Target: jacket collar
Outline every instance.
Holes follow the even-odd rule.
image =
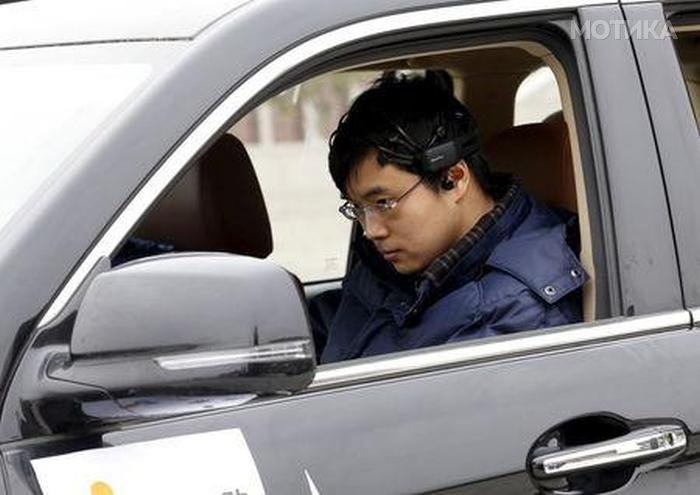
[[[466,283],[480,277],[484,270],[497,269],[517,279],[547,303],[553,304],[579,287],[586,281],[587,277],[579,261],[567,243],[567,227],[575,224],[575,216],[567,212],[556,212],[537,203],[522,189],[518,189],[506,210],[500,217],[471,248],[453,268],[438,288],[424,280],[417,286],[415,301],[407,308],[393,308],[394,319],[400,326],[409,325],[424,309],[430,302]]]
[[[410,326],[431,302],[472,280],[477,279],[485,269],[496,269],[506,273],[517,279],[548,303],[552,304],[582,285],[587,277],[578,260],[566,243],[566,221],[572,222],[575,218],[570,214],[558,215],[535,201],[519,187],[506,210],[450,271],[439,287],[434,287],[429,279],[405,276],[398,273],[365,241],[355,245],[360,257],[371,273],[366,274],[386,289],[385,295],[375,302],[388,309],[399,327]]]
[[[423,272],[421,276],[422,279],[428,278],[434,288],[438,288],[449,276],[451,272],[459,263],[464,256],[469,253],[472,249],[499,220],[508,209],[513,199],[519,190],[519,186],[515,184],[511,184],[509,188],[490,210],[479,219],[466,234],[465,234],[449,249],[444,253],[436,258]]]
[[[436,291],[441,294],[444,290],[448,292],[454,289],[455,285],[463,285],[466,280],[476,278],[482,270],[484,265],[497,247],[507,240],[524,220],[530,211],[532,203],[529,197],[520,187],[516,188],[510,201],[504,212],[500,216],[471,248],[468,252],[464,253],[461,259],[453,268]]]
[[[553,304],[583,284],[587,278],[585,271],[567,241],[567,229],[576,225],[576,217],[568,212],[554,212],[532,201],[532,210],[523,223],[516,229],[511,237],[495,247],[486,261],[487,266],[507,273],[525,285],[547,303]]]

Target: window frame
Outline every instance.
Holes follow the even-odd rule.
[[[593,131],[589,130],[590,123],[596,121],[595,108],[592,102],[586,105],[582,78],[586,77],[585,70],[573,54],[573,47],[568,47],[562,33],[570,27],[559,17],[559,21],[552,21],[548,27],[560,31],[556,33],[532,26],[557,17],[545,13],[536,16],[494,21],[482,20],[459,22],[437,40],[434,33],[426,32],[419,36],[414,33],[406,33],[388,45],[374,46],[355,45],[345,53],[342,49],[334,51],[332,56],[322,60],[324,65],[315,60],[307,66],[296,67],[290,78],[278,80],[248,103],[240,118],[270,98],[305,80],[336,70],[369,66],[379,61],[405,58],[424,54],[484,48],[503,43],[533,43],[541,45],[552,53],[565,73],[567,89],[570,95],[582,168],[589,164],[588,177],[584,177],[587,208],[590,220],[590,237],[605,240],[593,248],[592,256],[595,269],[595,319],[621,315],[619,291],[620,281],[617,275],[617,250],[609,206],[605,201],[607,187],[605,167],[605,161],[600,150],[593,145]],[[351,249],[347,266],[348,272],[355,260]]]
[[[636,52],[637,61],[648,103],[651,122],[654,130],[658,155],[663,174],[665,190],[674,227],[674,238],[683,293],[684,304],[694,315],[694,324],[699,327],[700,307],[700,267],[697,254],[700,243],[700,233],[697,228],[700,217],[700,203],[697,199],[697,192],[700,187],[700,139],[698,135],[698,117],[694,111],[674,41],[666,37],[658,39],[635,36],[631,40]],[[690,0],[681,2],[654,2],[635,4],[625,1],[623,7],[630,22],[650,22],[659,21],[679,26],[700,26],[700,0]]]
[[[226,97],[182,142],[134,196],[98,241],[46,312],[39,324],[40,329],[50,325],[82,285],[88,282],[88,275],[101,258],[110,256],[159,196],[217,137],[231,127],[232,123],[272,95],[313,75],[364,61],[370,52],[374,59],[387,49],[386,45],[369,51],[362,49],[363,42],[372,45],[378,39],[385,42],[390,38],[400,42],[406,35],[414,41],[403,45],[401,49],[415,51],[420,46],[435,46],[435,41],[430,39],[431,30],[444,34],[450,30],[460,34],[459,47],[466,47],[465,22],[469,31],[476,31],[480,44],[484,44],[484,30],[494,29],[494,39],[502,39],[503,19],[496,19],[501,15],[511,16],[533,14],[532,18],[523,17],[511,19],[515,25],[541,23],[543,19],[563,19],[556,12],[542,11],[542,2],[525,5],[514,0],[504,0],[411,12],[380,17],[339,28],[302,43],[265,65]],[[595,138],[589,135],[589,123],[595,121],[595,108],[584,103],[586,90],[574,88],[586,74],[579,74],[582,62],[575,57],[559,56],[558,62],[568,64],[566,72],[574,101],[577,131],[584,163],[590,163],[596,178],[587,179],[586,191],[591,217],[603,217],[597,191],[607,188],[603,171],[605,166],[600,151],[589,145]],[[665,331],[685,324],[686,313],[676,311],[639,319],[653,323],[653,328],[637,323],[635,327],[600,321],[603,337],[593,332],[572,339],[569,326],[547,336],[554,336],[554,340],[535,345],[536,352],[543,352],[563,346],[596,343],[599,339],[624,338],[649,331]],[[600,239],[605,251],[597,249],[596,269],[600,285],[595,289],[605,308],[598,310],[607,316],[619,316],[619,306],[614,296],[620,285],[614,268],[616,251],[611,227],[603,220],[595,222],[595,235]],[[499,348],[490,357],[499,359],[513,355],[513,342],[526,345],[538,335],[514,336],[510,345],[500,345],[500,340],[483,343]],[[560,2],[553,10],[565,10],[567,19],[576,16],[572,13],[582,2]],[[456,344],[463,352],[453,365],[469,361],[463,354],[480,347],[468,344]],[[435,357],[450,350],[434,349],[417,353]],[[535,42],[545,31],[539,29],[531,32]],[[436,362],[418,365],[418,370],[430,369]],[[395,355],[379,360],[390,363],[396,360]],[[606,3],[590,2],[583,5]]]

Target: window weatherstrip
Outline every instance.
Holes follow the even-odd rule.
[[[97,261],[102,257],[109,257],[119,244],[159,195],[215,133],[219,131],[235,113],[263,89],[297,65],[322,53],[349,43],[376,36],[409,29],[454,24],[466,21],[490,19],[510,15],[540,14],[561,11],[570,11],[582,6],[616,4],[615,0],[531,0],[527,2],[520,0],[498,0],[394,14],[354,23],[323,34],[299,45],[282,54],[256,72],[220,103],[180,144],[126,206],[74,272],[44,314],[38,326],[43,327],[49,325],[63,310]]]
[[[691,320],[689,312],[684,309],[647,316],[631,317],[615,320],[609,320],[591,324],[579,324],[557,331],[544,330],[535,334],[529,333],[504,340],[475,342],[470,344],[460,343],[397,355],[354,364],[352,361],[336,365],[328,365],[328,369],[320,368],[307,390],[316,390],[367,382],[408,375],[431,370],[448,368],[517,357],[551,351],[569,350],[587,345],[605,343],[628,338],[679,330],[690,330]]]

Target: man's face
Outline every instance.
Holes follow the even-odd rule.
[[[462,236],[454,194],[449,191],[436,191],[422,183],[400,200],[394,209],[382,213],[375,211],[368,213],[361,222],[366,237],[373,242],[377,250],[399,273],[410,274],[422,271],[437,257],[449,249]],[[380,165],[376,159],[376,153],[370,153],[355,168],[348,179],[347,194],[350,201],[359,206],[374,205],[386,200],[395,200],[415,185],[420,178],[416,175],[405,171],[392,164]]]

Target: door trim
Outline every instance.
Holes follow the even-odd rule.
[[[425,350],[410,351],[385,357],[362,359],[321,367],[307,390],[312,391],[415,374],[431,370],[442,369],[538,354],[546,352],[568,350],[590,345],[606,343],[658,333],[691,329],[691,313],[685,309],[637,317],[624,317],[592,323],[568,325],[557,330],[545,329],[518,334],[481,340],[470,344],[456,343]]]
[[[689,309],[689,310],[691,317],[691,323],[694,328],[699,328],[700,326],[700,307],[694,307]]]

